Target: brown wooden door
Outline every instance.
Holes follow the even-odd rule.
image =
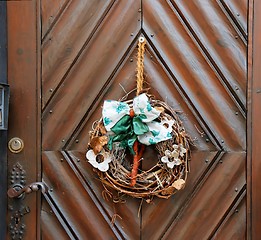
[[[48,194],[28,194],[22,199],[9,199],[8,237],[30,239],[173,239],[181,240],[194,239],[247,239],[247,222],[253,220],[249,211],[256,206],[251,197],[252,184],[251,177],[247,178],[247,153],[247,115],[247,108],[251,107],[247,98],[247,90],[253,91],[247,80],[247,68],[253,60],[247,53],[250,48],[248,24],[251,27],[253,3],[246,0],[171,0],[167,1],[137,0],[120,1],[70,0],[8,1],[8,76],[11,92],[9,139],[19,136],[24,142],[24,149],[19,153],[8,153],[9,188],[16,184],[24,185],[37,181],[43,181],[49,188]],[[105,99],[119,99],[127,92],[135,88],[136,47],[139,35],[146,37],[147,45],[145,57],[145,79],[153,95],[165,101],[178,111],[186,129],[194,141],[189,176],[186,188],[167,200],[155,199],[149,204],[138,199],[126,198],[126,202],[115,203],[105,198],[102,185],[85,158],[92,123],[101,117],[101,105]],[[258,236],[248,226],[248,236]],[[257,223],[259,218],[257,213],[253,226]],[[260,196],[254,191],[255,201]],[[249,124],[249,141],[252,131]]]

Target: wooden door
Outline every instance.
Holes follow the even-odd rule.
[[[256,240],[260,230],[252,230],[250,225],[257,226],[260,213],[251,214],[251,209],[255,209],[260,196],[254,187],[255,182],[251,176],[255,177],[260,164],[254,161],[259,152],[247,147],[247,119],[258,121],[258,109],[248,114],[247,109],[252,109],[252,104],[258,104],[255,95],[247,94],[253,90],[252,80],[259,77],[259,72],[247,79],[247,65],[252,70],[252,17],[253,3],[246,0],[180,0],[174,1],[130,0],[126,1],[65,0],[7,1],[8,31],[8,78],[11,91],[9,139],[19,137],[24,141],[24,149],[19,153],[8,153],[9,188],[16,184],[24,185],[37,181],[43,181],[49,188],[48,193],[28,194],[22,199],[9,199],[8,236],[18,239],[101,239],[245,239],[249,236]],[[92,123],[101,117],[101,105],[105,99],[119,99],[127,92],[135,88],[136,47],[139,35],[144,35],[147,41],[145,57],[145,79],[153,95],[167,102],[177,111],[187,131],[194,141],[190,165],[191,169],[186,188],[167,200],[155,199],[149,204],[138,199],[126,198],[124,202],[116,203],[104,196],[103,187],[85,158]],[[259,138],[248,123],[249,143]],[[260,4],[256,3],[256,9],[261,10]],[[251,172],[252,161],[256,168]]]

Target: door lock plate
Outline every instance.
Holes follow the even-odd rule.
[[[14,153],[18,153],[22,151],[24,147],[24,143],[23,140],[17,137],[12,138],[9,142],[8,145],[9,150]]]

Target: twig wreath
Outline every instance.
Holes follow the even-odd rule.
[[[146,93],[142,93],[144,78],[143,74],[144,64],[145,39],[140,36],[138,45],[137,68],[137,96],[133,99],[126,101],[105,100],[103,105],[102,114],[102,118],[94,124],[93,129],[90,133],[90,140],[86,157],[88,161],[97,171],[98,175],[106,190],[110,187],[122,194],[126,194],[136,198],[141,198],[145,199],[149,202],[154,196],[161,198],[168,198],[180,189],[184,188],[188,172],[188,162],[190,154],[190,138],[186,133],[181,121],[175,111],[166,103],[162,101],[154,99]],[[140,161],[150,161],[150,159],[143,159],[143,154],[146,147],[153,147],[157,152],[157,163],[148,170],[142,170],[140,167]],[[128,155],[133,155],[131,161]]]

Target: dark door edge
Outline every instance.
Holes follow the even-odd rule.
[[[6,239],[6,232],[7,228],[6,224],[7,202],[7,145],[7,129],[3,130],[0,130],[0,207],[0,227],[1,225],[0,232],[0,239]],[[7,20],[6,1],[0,1],[0,31],[1,35],[0,40],[0,84],[7,84]]]

